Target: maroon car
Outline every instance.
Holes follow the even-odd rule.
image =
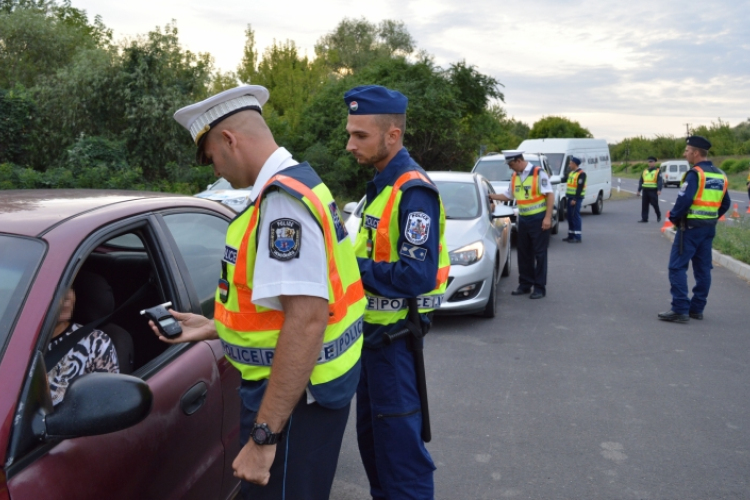
[[[203,500],[232,498],[240,486],[230,467],[239,450],[239,374],[225,359],[218,340],[170,346],[158,340],[139,311],[170,301],[175,309],[213,316],[213,297],[221,270],[225,232],[234,213],[218,203],[190,197],[124,191],[42,190],[38,191],[0,191],[0,456],[0,500],[195,498]],[[74,285],[77,298],[72,321],[107,332],[117,353],[121,373],[91,373],[73,380],[60,404],[52,406],[45,357],[66,291]]]

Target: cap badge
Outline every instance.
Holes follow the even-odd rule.
[[[358,104],[356,101],[352,101],[349,106],[351,110],[356,112],[358,109]]]

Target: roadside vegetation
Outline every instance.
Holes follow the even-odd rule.
[[[725,223],[719,223],[717,226],[716,236],[713,242],[713,248],[722,253],[730,256],[746,264],[750,264],[750,216],[744,216],[739,219]]]

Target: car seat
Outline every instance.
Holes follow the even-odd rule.
[[[76,303],[73,315],[74,322],[84,325],[108,317],[115,309],[115,302],[112,288],[102,276],[81,269],[76,278],[73,287],[76,294]],[[108,321],[96,328],[102,331],[110,337],[116,350],[119,363],[120,373],[129,374],[133,372],[134,366],[134,348],[132,336],[123,328]]]

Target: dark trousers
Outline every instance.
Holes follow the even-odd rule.
[[[525,217],[519,216],[517,220],[517,246],[519,277],[519,288],[527,290],[533,287],[535,291],[546,295],[547,259],[547,251],[550,235],[550,230],[542,230],[543,213],[542,217],[536,216]]]
[[[689,228],[684,232],[682,256],[679,252],[679,246],[680,230],[678,229],[671,251],[669,265],[669,278],[671,287],[672,303],[672,311],[681,314],[689,314],[687,312],[702,313],[705,307],[711,283],[712,255],[712,242],[715,235],[715,226],[703,226],[705,227]],[[692,260],[693,272],[696,284],[693,289],[693,297],[689,300],[688,293],[687,272],[688,266]]]
[[[580,241],[582,238],[582,221],[580,213],[583,198],[572,196],[567,201],[568,236],[569,239],[575,239]],[[575,200],[575,206],[570,202]]]
[[[295,408],[284,430],[282,439],[276,446],[276,455],[270,470],[270,481],[265,487],[243,481],[241,485],[241,499],[250,500],[327,500],[329,497],[351,404],[339,409],[328,409],[316,403],[306,404],[306,394]],[[243,447],[249,440],[252,427],[256,417],[256,412],[248,410],[243,403],[241,412],[240,435],[240,442]]]
[[[643,188],[642,191],[642,220],[647,221],[649,216],[649,205],[653,206],[657,219],[661,219],[661,212],[659,206],[659,202],[657,193],[657,189]]]
[[[433,472],[436,468],[421,438],[422,421],[420,401],[417,390],[413,353],[409,351],[405,340],[400,340],[378,349],[362,349],[362,368],[357,393],[357,431],[359,450],[370,485],[370,494],[374,500],[432,500],[434,496]]]

